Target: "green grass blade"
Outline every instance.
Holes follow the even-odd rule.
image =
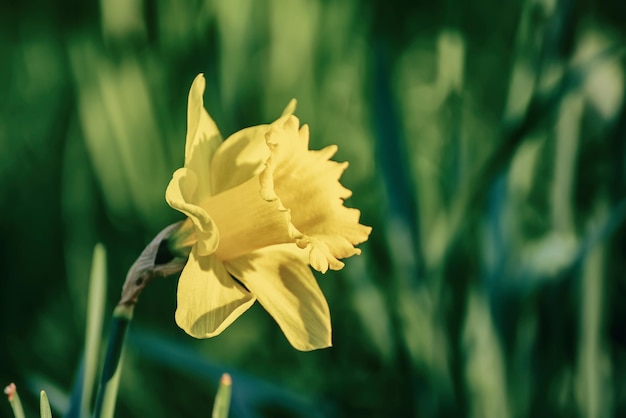
[[[42,390],[40,393],[40,417],[43,418],[52,418],[52,415],[50,406],[46,392]]]
[[[106,283],[107,279],[106,264],[106,252],[105,247],[99,243],[94,247],[88,297],[85,339],[85,357],[83,381],[83,385],[81,399],[81,417],[87,417],[89,413],[98,364],[98,357],[101,340],[102,328],[106,295]]]
[[[229,411],[232,388],[232,380],[229,374],[226,373],[222,375],[217,392],[212,413],[212,418],[227,418]]]
[[[21,402],[14,383],[12,383],[6,387],[5,387],[4,391],[8,398],[8,400],[13,411],[15,418],[25,418],[25,416]]]
[[[101,418],[113,418],[115,409],[118,392],[121,373],[123,361],[123,353],[122,353],[118,363],[118,367],[113,376],[110,380],[107,387],[104,397],[102,408]]]

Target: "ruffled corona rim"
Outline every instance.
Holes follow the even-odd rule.
[[[287,213],[286,219],[289,223],[290,238],[301,248],[310,248],[309,262],[313,268],[323,273],[329,269],[338,270],[344,267],[344,263],[338,260],[361,252],[353,246],[365,242],[372,228],[359,224],[360,212],[356,209],[345,208],[343,200],[351,196],[351,192],[340,184],[339,179],[348,166],[348,162],[340,163],[329,160],[339,150],[335,144],[318,151],[308,150],[309,130],[307,124],[299,128],[299,121],[294,115],[285,115],[275,122],[265,136],[266,143],[271,153],[265,164],[267,168],[260,174],[261,196],[265,201],[278,201],[278,210]]]

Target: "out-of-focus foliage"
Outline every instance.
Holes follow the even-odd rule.
[[[187,336],[174,324],[176,278],[158,281],[142,294],[129,335],[115,416],[208,416],[219,377],[226,370],[234,376],[230,417],[295,416],[323,417],[374,416],[431,417],[626,416],[626,294],[624,246],[626,127],[624,88],[626,6],[618,1],[533,0],[416,2],[293,0],[251,1],[102,0],[98,2],[28,0],[0,6],[0,263],[3,267],[0,294],[0,379],[18,382],[27,416],[37,415],[39,389],[46,389],[55,416],[63,416],[82,365],[92,249],[99,240],[106,246],[108,274],[106,312],[112,311],[128,267],[158,230],[181,218],[165,204],[164,191],[171,175],[183,161],[187,90],[196,73],[203,72],[207,80],[206,107],[227,136],[239,127],[273,119],[293,96],[297,98],[300,119],[311,126],[311,149],[338,143],[337,159],[351,162],[342,180],[355,194],[346,204],[362,209],[362,221],[375,229],[361,256],[348,259],[344,271],[318,276],[333,313],[334,348],[306,354],[293,350],[269,316],[258,305],[217,338],[198,341]],[[10,416],[9,404],[0,404],[0,416]]]

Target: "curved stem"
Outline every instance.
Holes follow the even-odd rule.
[[[109,338],[106,352],[97,396],[93,416],[97,418],[101,417],[105,398],[113,392],[117,392],[117,386],[112,380],[116,372],[121,366],[120,360],[125,341],[127,330],[133,315],[133,306],[127,307],[119,304],[114,310]],[[115,397],[115,393],[111,394]]]
[[[100,418],[104,415],[113,416],[114,400],[117,394],[117,383],[114,378],[121,370],[121,359],[128,328],[133,315],[134,307],[142,290],[156,277],[163,277],[180,272],[186,263],[186,259],[174,256],[169,251],[168,238],[174,234],[182,223],[178,222],[165,228],[151,241],[131,267],[127,275],[120,300],[113,313],[108,343],[93,414],[93,418]]]

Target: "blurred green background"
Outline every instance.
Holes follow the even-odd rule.
[[[0,316],[0,386],[16,381],[29,416],[36,416],[39,389],[47,389],[55,416],[63,416],[80,367],[84,344],[88,281],[94,245],[100,241],[106,246],[108,275],[105,334],[128,267],[159,229],[182,218],[164,202],[164,191],[172,172],[183,164],[187,91],[197,72],[207,77],[205,104],[225,137],[243,127],[274,120],[293,96],[298,99],[297,115],[311,126],[311,148],[339,144],[338,160],[351,162],[342,182],[355,193],[346,204],[362,210],[362,222],[375,228],[361,255],[348,260],[345,270],[318,276],[332,312],[334,348],[308,353],[296,352],[258,303],[214,340],[193,340],[174,324],[176,277],[154,282],[141,296],[129,336],[116,416],[208,417],[220,373],[230,370],[234,381],[231,417],[626,417],[626,230],[626,104],[624,92],[626,4],[615,0],[342,1],[316,0],[231,1],[105,0],[98,2],[29,0],[0,6]],[[0,403],[0,417],[12,416],[8,403]]]

